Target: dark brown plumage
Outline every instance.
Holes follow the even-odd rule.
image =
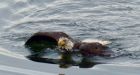
[[[28,46],[32,43],[38,41],[45,41],[53,43],[52,45],[58,46],[58,42],[61,37],[63,37],[67,38],[71,41],[73,42],[74,46],[72,48],[74,51],[76,49],[80,51],[83,56],[90,56],[94,55],[92,56],[97,55],[101,56],[105,55],[109,55],[109,51],[106,51],[107,48],[108,47],[97,42],[89,43],[78,41],[73,39],[65,33],[61,32],[37,32],[39,33],[35,33],[31,38],[29,38],[25,44],[27,46]]]

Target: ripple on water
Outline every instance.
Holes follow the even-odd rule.
[[[121,56],[123,60],[124,59],[126,59],[122,57],[134,58],[138,59],[140,58],[139,49],[140,49],[139,45],[140,38],[139,40],[140,35],[139,31],[140,27],[139,28],[140,21],[139,23],[140,18],[139,14],[140,10],[139,6],[140,2],[137,0],[118,0],[120,1],[113,0],[107,1],[109,0],[79,0],[81,1],[75,0],[59,0],[61,1],[55,0],[40,0],[42,1],[34,0],[17,0],[13,1],[9,0],[3,0],[5,1],[0,1],[1,3],[0,12],[0,16],[3,18],[0,18],[0,32],[1,30],[0,37],[0,44],[6,48],[14,50],[15,48],[15,51],[19,52],[24,50],[23,46],[25,41],[34,33],[40,31],[62,31],[67,33],[71,36],[80,39],[92,38],[97,39],[103,39],[112,41],[112,44],[109,45],[110,49],[116,53],[117,54],[113,56]],[[115,60],[121,62],[123,62],[121,60],[117,59]]]

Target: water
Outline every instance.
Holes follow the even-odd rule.
[[[99,60],[101,61],[117,63],[124,63],[139,64],[140,62],[140,46],[139,48],[140,40],[140,14],[140,0],[0,0],[0,17],[1,15],[0,22],[0,46],[10,51],[21,54],[26,56],[30,54],[26,48],[24,48],[24,44],[27,39],[33,34],[39,31],[62,31],[70,35],[71,37],[82,40],[89,38],[105,40],[108,40],[112,42],[109,46],[110,50],[114,51],[118,57],[110,60]]]

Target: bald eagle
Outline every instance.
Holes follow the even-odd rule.
[[[42,46],[44,47],[40,49],[42,49],[48,47],[57,47],[61,50],[66,51],[71,51],[71,52],[75,50],[76,49],[84,55],[86,56],[87,55],[103,55],[107,54],[106,47],[107,49],[107,44],[111,43],[109,41],[105,41],[99,40],[88,39],[81,41],[74,40],[74,39],[69,36],[65,33],[61,32],[37,32],[39,33],[35,33],[31,38],[29,38],[25,44],[26,47],[28,47],[32,48],[33,45],[33,47],[38,46],[34,49],[37,49],[38,48],[39,50],[38,45],[41,46]],[[47,42],[44,44],[42,44],[42,42]],[[37,43],[37,45],[35,44],[34,46],[34,43]]]

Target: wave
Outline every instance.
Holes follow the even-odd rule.
[[[12,52],[1,47],[0,48],[0,54],[2,55],[11,57],[19,59],[27,60],[28,59],[24,56],[23,55]]]
[[[3,65],[0,65],[0,70],[8,72],[6,71],[9,71],[10,72],[23,74],[28,75],[55,75],[55,74],[44,72],[38,71],[27,69],[26,69],[15,67]]]

